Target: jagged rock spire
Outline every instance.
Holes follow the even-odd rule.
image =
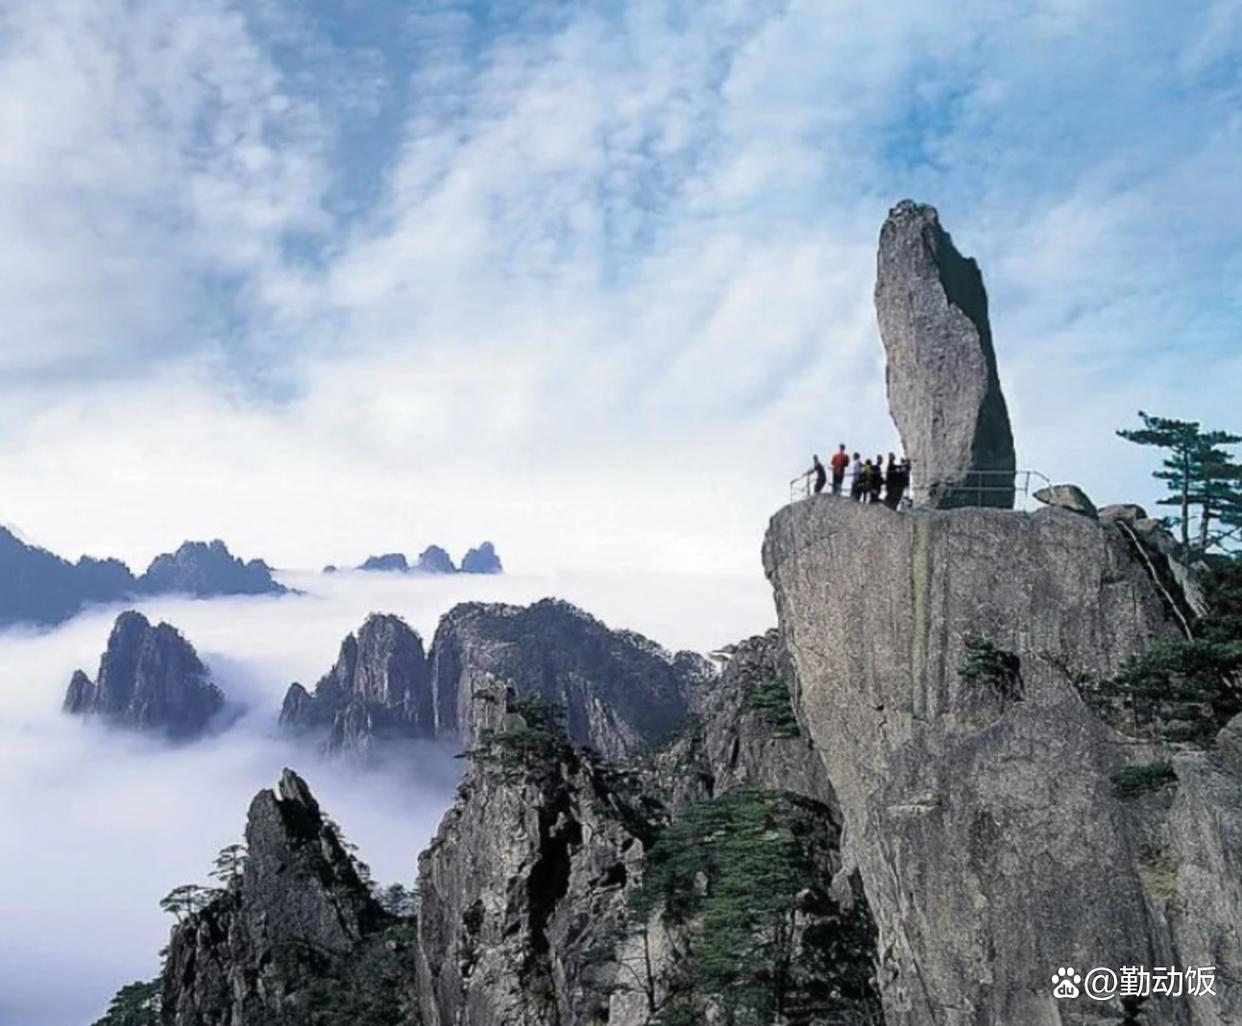
[[[987,295],[977,263],[959,254],[933,207],[903,200],[892,209],[880,233],[875,301],[881,337],[887,354],[887,384],[890,409],[907,455],[913,460],[914,501],[936,507],[985,506],[1012,508],[1014,501],[1014,443],[1008,414],[998,377],[989,319]]]
[[[188,739],[202,734],[225,704],[223,693],[210,681],[208,672],[193,648],[175,628],[165,622],[154,626],[140,612],[126,610],[117,617],[101,660],[96,682],[92,682],[82,670],[76,671],[67,689],[62,709],[68,714],[100,716],[114,724],[162,732],[173,739]]]

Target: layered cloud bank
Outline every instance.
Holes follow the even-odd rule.
[[[0,350],[0,514],[65,554],[105,550],[142,565],[168,535],[223,537],[280,565],[320,565],[407,546],[411,527],[457,551],[502,527],[511,567],[749,568],[766,518],[813,449],[892,447],[870,298],[875,224],[903,194],[937,203],[961,250],[982,259],[1022,464],[1083,484],[1100,499],[1149,497],[1145,461],[1111,436],[1139,407],[1216,422],[1231,412],[1241,235],[1232,185],[1242,145],[1237,109],[1238,8],[1233,0],[1135,12],[1133,5],[1042,0],[1016,12],[973,1],[944,12],[916,3],[698,5],[692,9],[645,0],[609,7],[532,3],[516,14],[451,3],[429,11],[380,2],[339,14],[335,5],[152,0],[126,5],[23,0],[8,6],[0,59],[0,128],[12,143],[0,168],[0,299],[11,339]]]

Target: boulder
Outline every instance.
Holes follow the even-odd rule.
[[[987,295],[977,263],[959,254],[934,208],[904,200],[891,210],[880,234],[875,302],[880,332],[887,355],[887,386],[890,409],[908,457],[913,461],[913,499],[919,504],[937,507],[982,506],[1013,508],[1015,453],[1008,412],[999,381],[989,319]]]
[[[1095,506],[1083,490],[1074,484],[1055,484],[1035,490],[1033,498],[1047,505],[1067,509],[1095,519],[1099,516]]]
[[[1119,521],[1133,524],[1138,521],[1147,519],[1148,515],[1144,507],[1140,505],[1131,503],[1113,504],[1102,507],[1098,512],[1099,519],[1103,521]]]

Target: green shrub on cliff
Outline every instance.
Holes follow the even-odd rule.
[[[1205,580],[1206,613],[1193,624],[1194,638],[1157,644],[1128,662],[1115,677],[1094,688],[1097,696],[1120,707],[1127,719],[1122,725],[1143,735],[1210,748],[1221,727],[1242,710],[1242,564],[1234,560],[1212,569]]]
[[[962,680],[971,685],[988,689],[1002,699],[1019,701],[1023,696],[1020,658],[1014,653],[1000,648],[983,635],[971,634],[964,639],[966,654],[959,671]]]
[[[754,714],[771,727],[773,737],[784,739],[800,736],[800,729],[793,707],[789,686],[782,678],[772,674],[766,674],[747,690],[742,701],[743,710]]]
[[[1150,763],[1129,766],[1112,775],[1113,792],[1116,797],[1123,799],[1130,799],[1159,789],[1176,781],[1176,775],[1170,762],[1166,760],[1160,760]]]
[[[496,768],[507,781],[516,782],[529,775],[542,776],[573,751],[564,727],[565,713],[563,707],[536,696],[520,698],[508,698],[506,708],[507,716],[515,717],[501,728],[482,730],[475,746],[464,755],[477,764]]]
[[[113,998],[104,1016],[95,1022],[94,1026],[159,1026],[161,1005],[161,981],[158,979],[146,982],[138,981],[122,987]]]
[[[631,916],[642,924],[659,915],[685,945],[676,980],[668,981],[671,993],[654,1020],[664,1026],[699,1026],[710,1007],[719,1011],[723,1023],[745,1026],[818,1021],[816,1016],[872,1007],[869,921],[861,911],[844,912],[826,895],[835,833],[826,808],[801,797],[756,786],[743,786],[695,806],[665,828],[650,850],[642,885],[630,893]]]

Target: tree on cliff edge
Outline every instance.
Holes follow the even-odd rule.
[[[1178,521],[1182,547],[1202,552],[1219,545],[1242,531],[1242,468],[1225,448],[1242,442],[1242,436],[1221,430],[1203,431],[1199,422],[1156,417],[1139,410],[1143,428],[1119,430],[1117,435],[1129,441],[1168,450],[1169,454],[1152,476],[1164,481],[1171,495],[1158,500],[1159,504],[1179,507]],[[1192,510],[1197,510],[1197,537],[1192,541]]]

